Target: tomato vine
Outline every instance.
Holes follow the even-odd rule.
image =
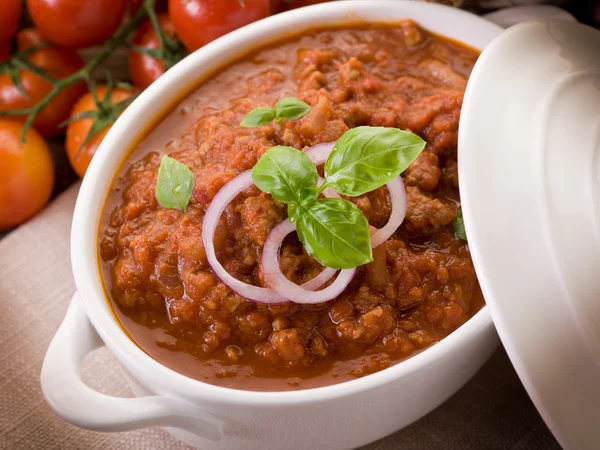
[[[149,17],[161,43],[161,48],[168,54],[171,46],[175,45],[163,32],[159,25],[154,7],[156,0],[144,0],[142,6],[130,20],[110,39],[105,42],[98,54],[79,70],[62,79],[56,79],[25,60],[29,54],[18,54],[14,56],[5,63],[11,69],[11,78],[16,87],[21,91],[18,70],[26,70],[34,73],[49,81],[52,85],[51,91],[34,106],[26,108],[0,111],[0,116],[27,116],[22,130],[21,141],[25,143],[25,135],[43,109],[66,88],[84,80],[89,84],[93,73],[120,45],[126,45],[126,41],[131,34],[145,18]],[[158,53],[152,57],[161,58],[162,53]]]

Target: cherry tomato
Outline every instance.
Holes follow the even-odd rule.
[[[189,51],[193,51],[221,36],[240,27],[268,16],[270,12],[270,0],[169,0],[169,13],[178,35]]]
[[[129,0],[128,11],[130,16],[134,16],[140,8],[144,0]],[[168,0],[156,0],[154,9],[158,12],[165,12],[168,7]]]
[[[16,226],[32,217],[46,205],[51,195],[54,183],[54,164],[49,148],[41,136],[33,129],[28,129],[24,145],[20,141],[23,124],[17,121],[0,119],[0,230],[5,230]]]
[[[271,14],[274,14],[278,12],[282,1],[286,1],[284,0],[270,0],[270,8]]]
[[[163,59],[157,59],[152,56],[133,49],[129,51],[128,61],[130,74],[136,87],[143,89],[147,87],[165,72],[169,68],[185,56],[185,50],[176,38],[175,28],[170,21],[167,13],[163,13],[158,16],[160,26],[166,36],[172,39],[162,48]],[[132,43],[137,46],[155,50],[161,49],[160,40],[151,23],[148,21],[137,30]]]
[[[279,11],[281,12],[302,7],[327,2],[332,0],[281,0],[281,5]]]
[[[52,86],[50,82],[27,70],[18,70],[19,78],[23,89],[29,98],[23,96],[7,72],[0,69],[0,111],[32,107],[52,90]],[[84,81],[72,85],[62,91],[43,109],[34,122],[34,127],[44,136],[57,135],[60,131],[59,125],[69,117],[70,110],[75,102],[85,91],[86,87]],[[72,50],[62,48],[52,45],[48,45],[34,51],[26,60],[45,71],[50,76],[57,79],[63,78],[79,70],[84,64],[82,59]],[[22,30],[17,33],[17,45],[20,52],[24,51],[33,46],[46,43],[39,30],[32,28]],[[4,63],[10,65],[10,60]],[[25,116],[18,119],[25,120]]]
[[[127,0],[27,0],[27,8],[35,25],[39,28],[50,41],[69,48],[82,48],[100,44],[111,37],[120,24],[126,8]]]
[[[6,41],[8,42],[0,42],[0,63],[10,58],[11,52],[11,46],[10,42]]]
[[[81,177],[83,177],[98,147],[110,128],[112,121],[108,120],[107,126],[89,138],[87,142],[85,141],[92,127],[94,119],[90,118],[83,118],[69,123],[67,127],[66,141],[65,146],[70,163],[76,173]],[[72,111],[71,118],[87,111],[98,111],[98,108],[91,93],[87,92],[77,102]],[[135,95],[131,91],[119,88],[113,88],[110,98],[110,104],[115,105]],[[107,86],[103,85],[96,88],[96,95],[100,101],[106,100]],[[108,111],[106,115],[111,115]],[[104,117],[99,117],[100,121]]]
[[[17,30],[22,11],[22,0],[0,0],[0,41],[9,41]]]

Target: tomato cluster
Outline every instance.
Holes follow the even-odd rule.
[[[54,167],[52,155],[44,138],[52,138],[66,131],[66,153],[74,171],[82,178],[100,143],[114,122],[139,91],[147,87],[189,52],[194,51],[217,38],[242,26],[282,11],[322,2],[326,0],[19,0],[0,0],[0,231],[15,226],[30,218],[45,206],[51,195],[54,183]],[[92,61],[85,63],[78,53],[79,49],[97,46],[108,55],[119,44],[129,44],[128,64],[132,87],[115,86],[113,82],[97,87],[89,80],[91,73],[99,65]],[[122,29],[135,31],[128,41],[128,32],[123,36]],[[28,116],[33,127],[29,129]]]

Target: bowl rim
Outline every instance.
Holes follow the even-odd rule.
[[[325,401],[382,386],[431,365],[447,352],[459,349],[466,342],[493,327],[488,306],[484,307],[456,331],[426,350],[384,370],[361,378],[326,386],[295,391],[252,391],[217,386],[193,379],[166,367],[147,354],[130,339],[111,310],[98,265],[97,237],[106,198],[115,176],[129,150],[148,129],[157,125],[173,107],[203,82],[197,80],[234,61],[246,53],[280,37],[299,34],[305,30],[355,22],[392,23],[405,19],[412,19],[425,28],[437,34],[457,40],[480,50],[504,29],[467,11],[436,4],[410,1],[374,2],[367,0],[355,0],[319,4],[282,13],[245,26],[216,40],[188,56],[162,76],[139,96],[124,112],[107,134],[95,156],[82,183],[74,211],[71,235],[71,258],[74,278],[87,315],[108,348],[134,377],[150,385],[159,391],[194,401],[235,404],[291,405]],[[151,115],[148,111],[156,110],[162,99],[171,105]]]

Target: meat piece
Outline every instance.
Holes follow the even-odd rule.
[[[361,97],[384,89],[384,84],[373,75],[367,72],[361,62],[356,57],[352,57],[338,68],[339,76],[336,86],[332,94],[332,98],[337,102],[348,100],[355,97]]]
[[[389,280],[389,274],[387,264],[385,245],[380,245],[373,249],[373,262],[366,265],[366,279],[370,287],[385,295]]]
[[[329,98],[329,94],[324,90],[320,90],[313,103],[308,114],[295,122],[295,132],[311,139],[323,130],[328,121],[335,115]]]
[[[161,293],[166,299],[177,299],[182,297],[184,293],[183,283],[180,277],[178,259],[177,255],[172,246],[166,251],[159,253],[154,263],[154,272],[150,278],[151,283],[157,291]]]
[[[443,227],[451,223],[456,218],[457,207],[454,203],[441,200],[421,191],[419,188],[412,186],[407,186],[406,190],[407,194],[407,209],[405,221],[402,226],[409,231],[427,235],[437,232]]]
[[[195,171],[194,175],[195,179],[194,190],[192,194],[192,202],[196,203],[206,208],[208,207],[219,190],[229,181],[235,177],[235,172],[226,166],[220,165],[208,165],[199,170]]]
[[[275,226],[285,218],[284,205],[261,192],[260,196],[247,198],[242,205],[241,210],[241,218],[245,232],[251,241],[259,246],[263,246],[268,235]]]
[[[334,56],[334,50],[328,49],[310,48],[312,49],[300,49],[297,53],[297,63],[294,72],[294,77],[299,86],[299,91],[312,91],[317,90],[326,85],[327,81],[323,71],[328,70],[328,66],[332,63]]]
[[[371,225],[377,228],[383,227],[387,222],[391,213],[391,201],[387,187],[381,187],[362,196],[347,198],[351,201],[356,204],[363,213]]]
[[[408,249],[403,241],[386,241],[386,249],[388,253],[388,261],[390,265],[390,280],[394,288],[396,305],[399,309],[404,310],[411,308],[421,303],[426,299],[430,292],[437,288],[437,283],[436,279],[438,263],[442,255],[432,252],[416,252]]]
[[[280,256],[280,269],[285,276],[296,284],[303,284],[316,276],[322,270],[322,266],[314,259],[308,255],[300,243],[292,245],[288,244],[284,244]]]
[[[430,79],[434,79],[447,86],[462,92],[466,89],[467,80],[460,75],[455,73],[450,66],[436,59],[426,59],[419,64],[419,69],[426,78]]]
[[[399,25],[398,31],[403,41],[407,48],[413,48],[419,46],[423,42],[425,38],[423,34],[416,23],[412,21],[402,21]]]
[[[363,343],[373,343],[382,333],[387,334],[395,327],[395,314],[391,308],[387,305],[384,307],[379,306],[369,311],[362,314],[357,321],[344,321],[338,325],[338,331],[345,339]]]
[[[444,187],[452,189],[458,189],[459,185],[458,180],[458,166],[456,160],[448,160],[442,170],[442,179]]]
[[[458,126],[460,118],[460,108],[456,108],[440,114],[435,117],[431,122],[423,131],[423,136],[428,143],[431,151],[437,154],[444,154],[451,157],[456,158],[456,153],[458,137]]]
[[[466,319],[470,306],[470,301],[476,286],[476,275],[467,250],[449,253],[450,248],[465,245],[448,235],[445,242],[440,242],[441,247],[437,250],[417,251],[407,247],[404,242],[397,240],[386,241],[387,258],[390,269],[390,282],[395,289],[396,305],[399,309],[404,310],[419,305],[419,309],[415,310],[414,316],[437,324],[443,329],[450,331],[461,325]],[[412,326],[408,328],[402,327],[407,331],[412,331],[416,328]]]
[[[240,314],[236,316],[236,330],[234,331],[238,338],[251,342],[259,342],[265,340],[271,334],[272,329],[268,314],[263,311],[254,310],[244,314]]]
[[[463,96],[461,92],[452,92],[444,95],[438,94],[427,96],[417,99],[405,113],[398,118],[398,127],[410,130],[422,136],[428,144],[428,149],[437,154],[450,150],[455,154],[457,139],[457,133]]]
[[[424,150],[418,157],[408,168],[404,175],[404,179],[407,186],[416,186],[421,190],[430,192],[435,190],[440,179],[441,173],[438,156],[430,151]]]
[[[214,275],[210,272],[202,271],[197,272],[189,271],[185,271],[182,277],[183,282],[187,296],[196,301],[204,301],[205,298],[210,289],[216,285],[217,281]]]
[[[290,121],[285,123],[282,139],[284,144],[298,149],[324,142],[336,141],[348,128],[344,121],[341,119],[333,108],[330,96],[327,91],[320,89],[310,96],[304,96],[303,99],[312,105],[310,111],[303,117],[295,121]]]
[[[416,102],[421,98],[432,95],[436,90],[434,85],[420,78],[408,75],[404,75],[397,78],[393,86],[394,92],[400,94],[402,98],[411,104]]]
[[[295,362],[301,359],[305,354],[307,350],[306,345],[306,339],[295,327],[290,329],[286,329],[272,333],[270,340],[272,346],[274,347],[281,358],[286,361]]]

